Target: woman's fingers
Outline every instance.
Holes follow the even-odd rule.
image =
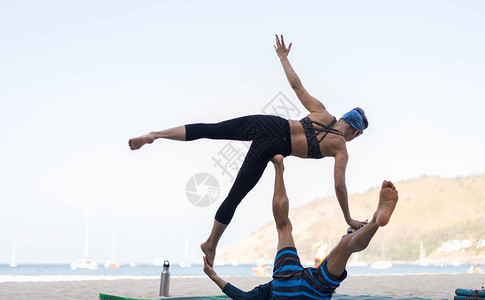
[[[282,49],[286,50],[286,53],[289,53],[290,49],[291,49],[292,43],[290,43],[287,49],[284,42],[284,38],[282,34],[281,33],[280,37],[276,34],[275,33],[276,41],[276,45],[274,45],[275,50]],[[281,41],[280,39],[281,37]]]
[[[275,33],[276,39],[276,45],[279,46],[281,45],[279,39],[278,35],[276,34]]]

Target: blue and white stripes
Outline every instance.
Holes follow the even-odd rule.
[[[274,267],[272,292],[274,299],[331,299],[332,295],[334,291],[346,277],[346,271],[340,280],[333,277],[326,268],[326,261],[318,268],[303,268],[300,262],[296,249],[292,247],[288,247],[280,250],[276,256]]]

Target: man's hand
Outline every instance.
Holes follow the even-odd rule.
[[[216,272],[214,270],[209,264],[207,259],[206,256],[203,256],[204,266],[203,271],[204,269],[205,274],[212,279],[215,276],[217,276]]]
[[[348,224],[348,225],[357,230],[359,229],[368,223],[368,221],[367,220],[362,222],[361,221],[353,220],[355,219],[351,219],[347,222]]]
[[[281,43],[278,35],[276,35],[276,45],[274,45],[274,47],[279,58],[282,59],[286,58],[288,55],[290,51],[292,44],[291,42],[288,47],[289,48],[286,48],[283,37],[283,35],[281,35]]]
[[[204,266],[203,271],[204,269],[205,274],[220,287],[220,288],[222,291],[225,287],[227,283],[227,282],[218,276],[214,270],[209,264],[206,256],[203,256]]]

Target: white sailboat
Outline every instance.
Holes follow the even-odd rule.
[[[106,268],[120,268],[121,266],[121,265],[116,259],[116,230],[114,230],[113,235],[112,255],[112,258],[105,263],[104,266]]]
[[[86,210],[85,221],[85,229],[84,250],[84,257],[75,261],[71,263],[71,268],[72,270],[83,269],[88,269],[93,270],[98,269],[98,264],[95,262],[89,260],[88,257],[88,245],[89,225],[88,226],[89,217],[88,210]]]
[[[370,268],[375,269],[387,269],[391,267],[392,267],[392,263],[389,261],[385,261],[385,243],[383,240],[381,245],[382,247],[382,260],[371,264],[370,267]]]
[[[133,254],[132,253],[132,258],[130,264],[128,264],[132,267],[137,267],[138,265],[138,248],[135,248]]]
[[[183,268],[190,267],[191,267],[191,265],[188,258],[189,242],[189,241],[188,237],[185,237],[185,246],[184,259],[183,261],[179,263],[179,266]]]
[[[364,267],[368,265],[368,264],[359,260],[359,253],[355,253],[351,255],[352,259],[348,262],[347,266],[358,267]]]
[[[418,264],[421,266],[428,266],[430,262],[430,259],[427,259],[426,256],[425,250],[424,246],[423,241],[420,241],[420,257],[418,261]]]
[[[387,269],[391,267],[392,267],[392,263],[388,261],[377,261],[379,262],[372,263],[370,266],[370,268],[375,269]]]
[[[214,261],[214,266],[223,266],[227,264],[227,262],[226,261],[222,259],[217,259],[217,257]]]
[[[155,266],[162,266],[164,265],[164,261],[169,259],[165,258],[159,257],[160,258],[155,258],[152,263]]]
[[[12,255],[10,263],[10,267],[14,268],[18,266],[18,264],[16,260],[16,240],[13,241],[12,251]]]

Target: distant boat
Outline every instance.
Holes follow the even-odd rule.
[[[364,267],[368,265],[368,264],[359,260],[359,258],[358,253],[354,253],[353,255],[352,253],[352,259],[348,262],[347,266],[356,267]]]
[[[183,261],[179,263],[179,266],[183,268],[190,267],[191,267],[191,265],[188,258],[189,242],[188,237],[185,237],[185,246],[184,259]]]
[[[183,268],[191,267],[191,264],[187,262],[181,262],[180,261],[179,266]]]
[[[12,251],[12,255],[10,265],[10,267],[14,268],[18,266],[18,263],[16,261],[16,240],[13,241]]]
[[[222,259],[217,260],[217,258],[214,262],[214,266],[222,266],[226,265],[226,261],[225,261]]]
[[[347,266],[352,267],[365,267],[369,264],[361,261],[356,261],[354,262],[349,262],[347,265]]]
[[[256,276],[268,276],[267,271],[271,269],[271,267],[270,266],[266,266],[265,261],[263,258],[259,258],[257,261],[257,263],[256,267],[253,267],[253,275]]]
[[[461,265],[459,259],[456,259],[452,261],[451,264],[453,266],[457,267]]]
[[[430,262],[430,259],[427,259],[426,256],[425,250],[424,246],[423,241],[420,241],[420,257],[418,261],[418,264],[421,266],[428,266]]]
[[[391,267],[392,267],[392,263],[388,261],[377,261],[379,262],[372,263],[370,266],[370,268],[375,269],[387,269]]]
[[[129,265],[132,267],[134,267],[138,266],[138,262],[137,264],[138,258],[138,248],[135,248],[133,253],[132,255],[132,259]]]
[[[120,268],[121,266],[122,265],[118,262],[114,260],[108,260],[104,265],[105,268]]]
[[[386,258],[385,251],[385,243],[383,240],[381,244],[382,252],[382,260],[371,264],[370,267],[370,268],[375,269],[387,269],[391,267],[392,267],[392,263],[388,261],[385,261],[385,256]]]
[[[83,269],[95,270],[98,269],[98,265],[96,262],[90,261],[85,257],[75,261],[70,265],[72,270]]]
[[[165,258],[157,258],[153,260],[152,264],[155,266],[162,266],[164,265],[164,261],[168,259]]]
[[[73,262],[70,264],[72,270],[82,269],[86,269],[93,270],[98,269],[98,264],[95,262],[89,260],[88,257],[88,245],[89,225],[88,226],[89,217],[88,210],[86,210],[85,221],[85,230],[84,251],[84,257]]]
[[[121,266],[121,265],[116,259],[116,230],[114,230],[113,235],[112,255],[112,258],[105,263],[104,266],[106,268],[120,268]]]

